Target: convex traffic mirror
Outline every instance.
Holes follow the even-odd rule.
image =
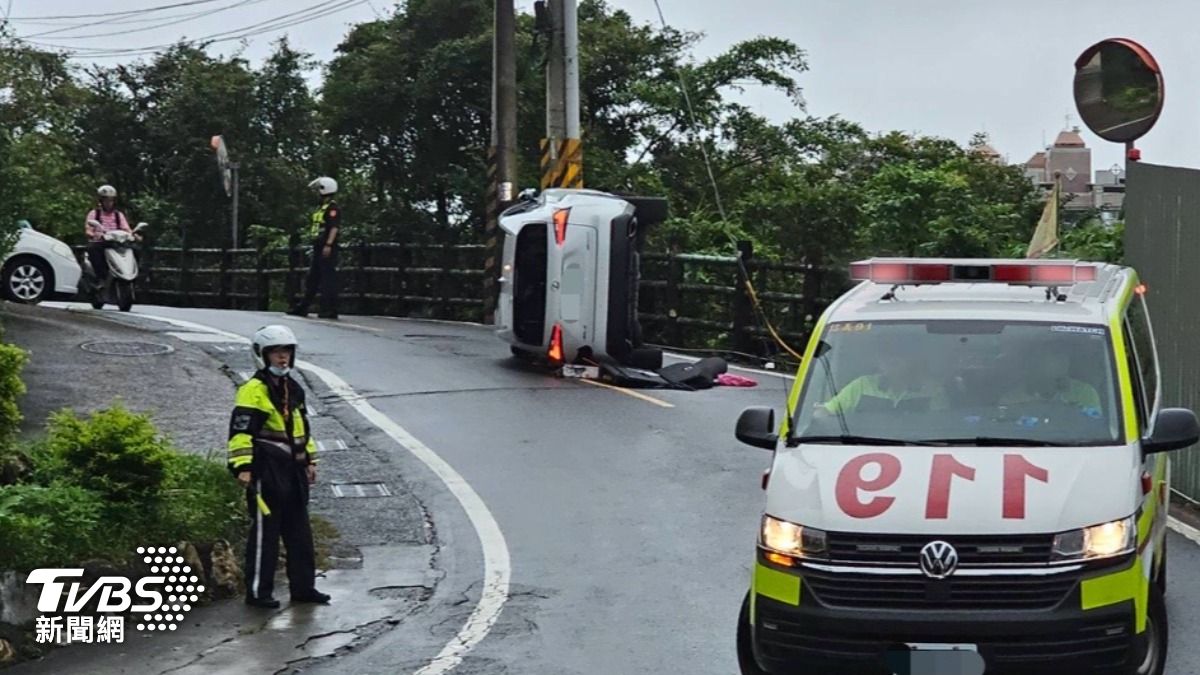
[[[1117,38],[1102,41],[1088,48],[1075,63],[1074,96],[1078,111],[1083,121],[1094,134],[1108,141],[1129,144],[1146,134],[1156,123],[1161,113],[1164,100],[1164,86],[1160,68],[1148,50],[1132,40]]]

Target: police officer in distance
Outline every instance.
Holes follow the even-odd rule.
[[[286,551],[287,573],[292,603],[328,603],[331,597],[315,589],[315,553],[308,509],[310,485],[315,481],[316,451],[307,414],[304,389],[289,375],[295,363],[297,339],[289,327],[265,326],[254,334],[251,347],[257,370],[254,376],[238,389],[230,424],[227,466],[246,490],[248,511],[252,521],[245,554],[247,605],[275,609],[281,605],[273,596],[275,571],[279,540],[282,536]]]
[[[321,295],[319,318],[338,319],[338,302],[337,261],[339,249],[340,209],[334,198],[338,190],[338,183],[331,177],[321,177],[312,181],[308,187],[316,193],[321,203],[311,217],[310,232],[313,238],[312,260],[306,281],[305,295],[300,302],[289,310],[288,314],[296,316],[307,316],[308,310],[319,290]]]

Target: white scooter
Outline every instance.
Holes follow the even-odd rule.
[[[143,221],[137,225],[132,232],[121,230],[112,230],[105,233],[103,239],[105,245],[105,257],[108,267],[108,275],[102,279],[92,265],[90,256],[84,254],[83,261],[84,296],[88,298],[95,309],[101,309],[106,302],[117,305],[120,311],[127,312],[131,310],[135,298],[134,283],[139,273],[138,263],[132,247],[140,231],[149,226]],[[101,227],[99,222],[90,219],[89,224],[95,228]]]

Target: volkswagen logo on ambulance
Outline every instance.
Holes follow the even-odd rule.
[[[958,553],[952,545],[944,541],[934,541],[925,545],[920,552],[920,567],[925,576],[934,579],[944,579],[953,574],[959,563]]]

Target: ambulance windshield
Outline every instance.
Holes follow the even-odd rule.
[[[792,440],[826,442],[1009,445],[1112,445],[1121,442],[1121,418],[1109,332],[1100,326],[992,321],[941,321],[842,322],[829,324],[809,369],[791,433]]]

